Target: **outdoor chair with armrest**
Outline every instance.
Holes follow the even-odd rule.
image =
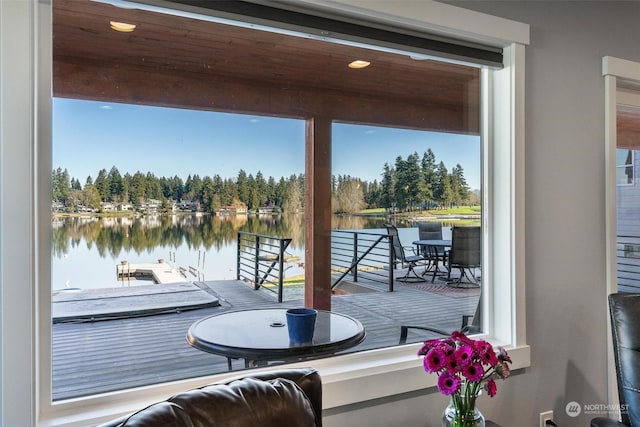
[[[394,262],[400,262],[403,268],[406,264],[408,267],[406,274],[402,277],[395,280],[402,282],[423,282],[427,280],[417,275],[414,269],[419,262],[426,261],[421,255],[416,254],[407,256],[400,240],[399,237],[397,228],[391,224],[384,224],[391,241]]]
[[[480,333],[482,330],[481,313],[482,295],[480,295],[474,315],[462,315],[462,324],[459,331],[468,335]],[[454,331],[445,331],[441,329],[425,326],[403,325],[401,327],[401,332],[399,341],[399,345],[406,344],[409,330],[414,329],[431,332],[444,336],[448,336]]]
[[[428,264],[425,273],[433,268],[436,271],[438,271],[440,261],[445,266],[446,258],[446,253],[444,247],[434,246],[423,246],[419,249],[422,251],[422,256],[426,259]],[[442,224],[439,222],[418,222],[419,240],[443,240],[442,228]]]
[[[454,226],[452,229],[452,235],[451,248],[447,255],[447,261],[450,275],[452,269],[456,268],[460,270],[460,276],[457,280],[449,283],[460,284],[465,276],[470,283],[479,284],[473,270],[481,266],[481,229],[477,226],[470,227],[466,226]],[[467,270],[471,273],[471,277],[467,274]]]

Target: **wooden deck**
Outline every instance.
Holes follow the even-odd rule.
[[[57,323],[52,325],[53,357],[53,399],[57,400],[228,371],[226,358],[203,352],[190,347],[186,341],[186,332],[191,324],[202,317],[227,311],[254,308],[301,306],[301,299],[289,299],[285,289],[285,302],[278,304],[275,295],[261,290],[257,291],[242,282],[232,280],[199,282],[195,283],[220,301],[220,306],[172,313],[91,322],[83,321]],[[480,292],[477,287],[470,289],[455,289],[437,280],[433,284],[426,282],[415,284],[395,283],[395,292],[386,292],[386,285],[361,282],[370,291],[332,296],[332,310],[355,317],[364,325],[367,335],[365,340],[351,351],[358,351],[396,345],[399,339],[400,324],[427,325],[447,330],[453,330],[460,327],[462,314],[474,314]],[[409,340],[415,342],[427,337],[417,334],[410,335]],[[244,369],[243,361],[234,361],[233,369]]]

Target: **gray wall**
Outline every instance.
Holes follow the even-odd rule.
[[[565,414],[565,405],[572,400],[582,404],[607,404],[605,237],[604,79],[601,74],[601,58],[607,55],[640,62],[640,2],[512,1],[459,1],[446,3],[529,24],[531,28],[531,43],[526,50],[526,256],[527,338],[532,350],[531,367],[502,383],[495,398],[482,397],[479,404],[486,415],[504,427],[538,426],[538,413],[553,408],[557,424],[562,427],[585,426],[592,416],[583,414],[573,419]],[[339,413],[326,413],[327,426],[375,426],[410,425],[437,426],[443,403],[443,397],[433,393],[422,396],[399,396],[392,401],[374,402]]]

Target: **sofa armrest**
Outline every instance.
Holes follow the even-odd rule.
[[[98,427],[146,427],[232,425],[237,427],[256,426],[266,427],[288,425],[322,427],[322,385],[320,375],[313,369],[306,369],[282,369],[234,378],[215,384],[177,394],[163,402],[159,402],[128,416],[101,425]]]
[[[321,421],[322,407],[322,383],[320,375],[315,369],[309,368],[301,368],[299,369],[285,369],[270,371],[253,375],[250,377],[262,380],[270,380],[279,378],[283,378],[292,381],[298,385],[307,396],[312,405],[314,410],[318,417],[318,427],[322,425]],[[229,383],[234,379],[225,381],[225,385]]]

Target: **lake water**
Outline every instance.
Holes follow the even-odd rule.
[[[136,218],[126,217],[119,218],[73,217],[53,219],[52,290],[71,288],[92,289],[147,285],[153,282],[144,280],[118,281],[116,275],[116,266],[125,260],[131,263],[154,263],[162,259],[176,267],[184,267],[187,271],[186,281],[236,279],[237,232],[242,231],[293,239],[287,251],[291,255],[299,257],[304,262],[304,215],[258,216],[217,216],[184,214],[180,215]],[[369,229],[383,232],[382,224],[387,220],[383,217],[367,217],[333,216],[331,228],[348,230]],[[417,238],[417,229],[411,230],[402,227],[412,227],[414,224],[398,222],[401,241],[406,245]],[[287,264],[286,277],[304,274],[303,266],[297,262]],[[450,234],[448,227],[444,227],[445,240]],[[189,273],[189,267],[194,268],[195,274]]]

